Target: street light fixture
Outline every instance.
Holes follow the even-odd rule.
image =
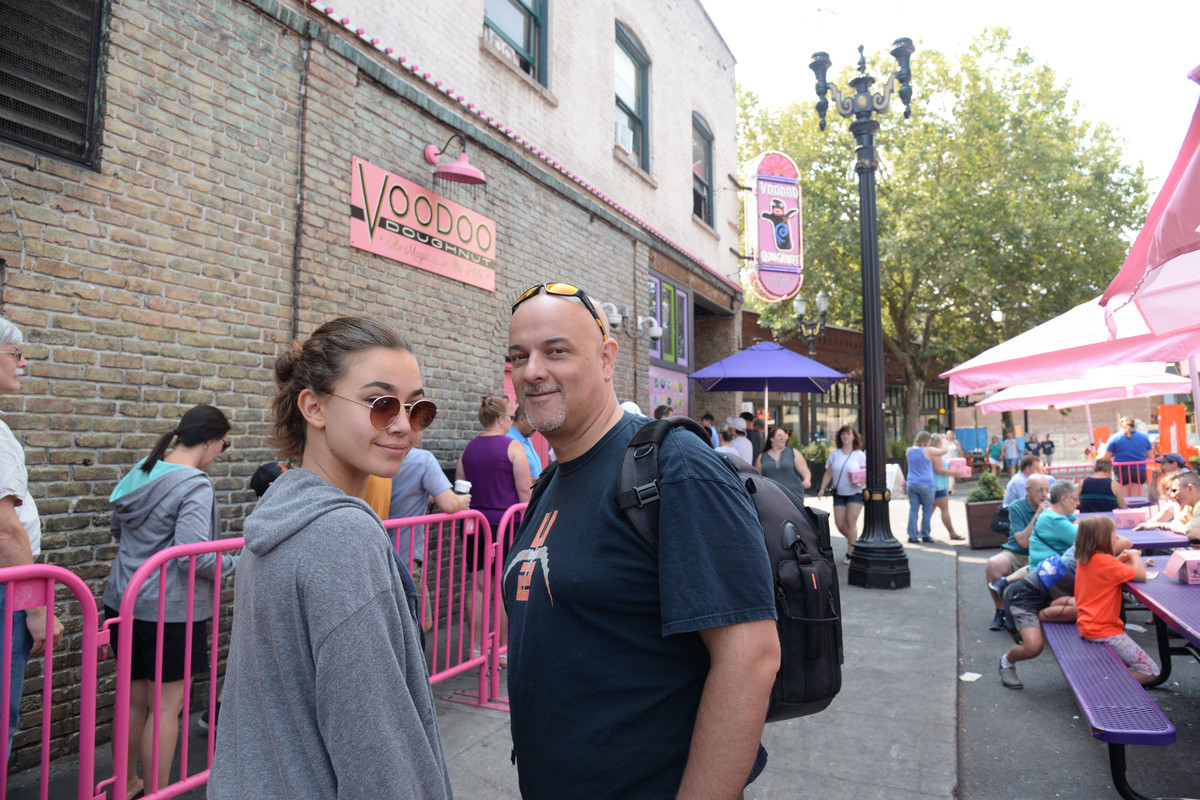
[[[823,290],[816,295],[815,302],[818,318],[805,318],[808,303],[803,295],[797,295],[793,301],[793,306],[795,313],[800,336],[807,340],[809,349],[808,354],[811,358],[815,353],[815,339],[823,334],[826,324],[826,318],[829,302],[828,297]]]
[[[805,317],[808,305],[807,300],[803,295],[797,295],[793,301],[793,307],[795,312],[799,335],[807,339],[808,347],[808,354],[810,358],[815,356],[815,344],[816,338],[822,335],[825,329],[827,312],[829,303],[827,296],[822,289],[816,296],[815,301],[818,317],[809,319]],[[814,440],[816,435],[816,414],[815,399],[810,393],[806,398],[809,409],[809,420],[808,441]]]
[[[898,38],[890,51],[900,68],[890,76],[881,94],[869,91],[875,79],[867,74],[863,46],[859,46],[858,74],[849,81],[856,93],[848,97],[826,78],[831,62],[826,52],[814,53],[810,66],[816,77],[817,110],[822,131],[826,127],[827,93],[832,94],[837,112],[844,117],[854,117],[849,128],[856,141],[856,170],[859,180],[861,270],[862,280],[864,352],[863,391],[864,433],[867,461],[867,487],[864,493],[864,531],[853,549],[848,575],[849,584],[869,588],[908,588],[911,578],[904,549],[891,533],[888,506],[890,495],[885,478],[884,377],[875,175],[876,165],[875,136],[880,126],[874,115],[887,111],[898,82],[906,118],[910,116],[911,94],[909,60],[915,49],[910,38]]]

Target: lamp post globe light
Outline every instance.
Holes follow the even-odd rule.
[[[816,338],[822,335],[825,329],[827,311],[829,303],[828,297],[822,289],[816,296],[815,303],[818,317],[809,319],[805,316],[808,304],[804,296],[798,294],[793,301],[793,308],[795,312],[799,336],[806,339],[808,344],[808,357],[815,357],[815,344]],[[806,396],[810,414],[808,441],[813,441],[816,436],[816,417],[815,398],[811,393]]]
[[[827,94],[832,94],[836,110],[842,117],[853,118],[849,128],[855,139],[860,209],[860,235],[864,349],[863,394],[863,423],[867,462],[867,487],[864,492],[864,529],[853,550],[848,575],[849,584],[862,587],[900,589],[910,586],[910,574],[904,549],[891,533],[888,506],[890,495],[885,478],[884,381],[883,350],[875,179],[876,164],[875,135],[880,127],[875,115],[887,111],[898,84],[907,119],[910,115],[911,94],[909,60],[915,49],[910,38],[898,38],[890,51],[900,68],[890,76],[881,94],[869,91],[875,79],[867,74],[862,45],[859,49],[858,73],[849,82],[855,94],[847,96],[826,78],[831,62],[826,52],[814,53],[810,66],[816,77],[817,108],[821,130],[826,129]]]

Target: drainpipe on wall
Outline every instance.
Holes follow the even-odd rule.
[[[305,38],[300,41],[302,62],[299,90],[300,96],[298,135],[298,157],[295,226],[294,233],[292,262],[291,339],[299,339],[299,303],[300,283],[301,237],[304,225],[304,188],[306,149],[307,83],[309,72],[309,60],[311,52],[311,38]]]

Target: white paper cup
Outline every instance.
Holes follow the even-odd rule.
[[[469,481],[460,479],[455,481],[453,487],[453,491],[457,494],[469,494],[473,483]]]

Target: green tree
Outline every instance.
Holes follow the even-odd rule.
[[[990,29],[978,35],[967,52],[955,58],[920,49],[913,57],[913,118],[905,121],[896,98],[877,135],[879,240],[885,348],[903,369],[908,393],[902,428],[910,441],[920,424],[920,400],[926,383],[939,372],[1100,293],[1123,262],[1135,229],[1144,219],[1148,197],[1142,166],[1122,163],[1121,142],[1106,125],[1086,122],[1051,69],[1035,63],[1027,51],[1013,44],[1006,29]],[[783,151],[797,161],[802,179],[806,287],[825,289],[830,298],[830,322],[862,328],[857,179],[849,124],[830,108],[828,131],[819,131],[814,98],[779,108],[764,107],[754,93],[739,91],[739,149],[743,162],[768,149]],[[791,303],[767,305],[748,295],[747,304],[781,340],[795,334]],[[895,69],[890,58],[881,53],[871,60],[881,71]],[[842,91],[850,91],[848,68],[836,80]]]

